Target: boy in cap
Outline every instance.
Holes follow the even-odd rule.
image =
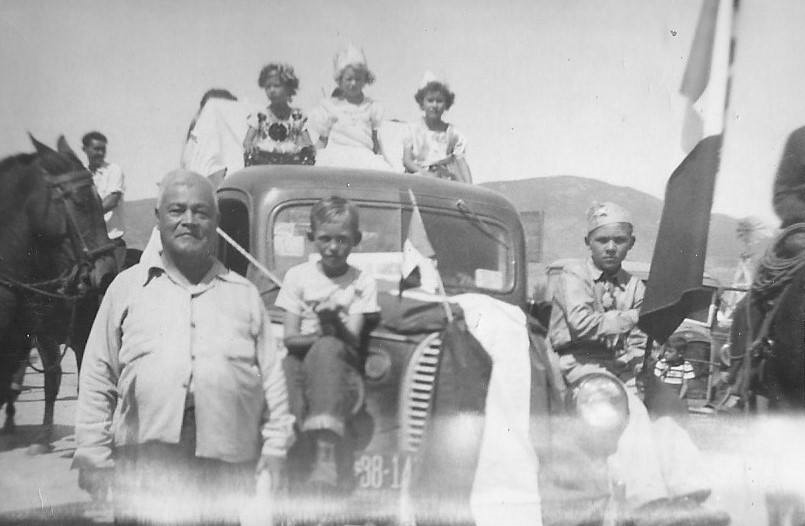
[[[632,376],[634,368],[645,352],[646,336],[636,327],[645,289],[643,283],[622,268],[622,263],[635,241],[631,216],[623,207],[611,202],[595,203],[587,212],[587,233],[585,243],[590,251],[590,257],[564,265],[554,290],[549,336],[553,349],[559,354],[559,367],[567,383],[571,386],[586,374],[604,369],[624,380]],[[644,405],[633,390],[627,388],[628,423],[618,439],[617,450],[606,460],[612,479],[623,483],[625,504],[632,509],[654,500],[693,494],[708,487],[705,478],[699,469],[698,451],[688,435],[672,418],[661,418],[652,422]]]
[[[643,282],[622,269],[622,263],[635,241],[631,216],[623,207],[611,202],[595,203],[587,212],[587,234],[584,239],[590,251],[590,257],[582,261],[576,261],[565,265],[558,279],[552,300],[553,305],[549,329],[549,338],[554,349],[559,355],[563,369],[573,363],[596,363],[622,378],[629,376],[632,368],[644,354],[647,337],[636,327],[645,289]]]

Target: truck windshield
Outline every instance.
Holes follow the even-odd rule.
[[[454,293],[474,289],[504,292],[512,288],[514,275],[511,238],[501,224],[489,217],[483,216],[482,223],[456,210],[420,207],[420,210],[429,239],[436,253],[438,269],[447,290]],[[358,203],[363,240],[354,248],[349,260],[351,264],[370,270],[378,280],[387,284],[385,288],[396,287],[400,279],[399,269],[402,256],[401,247],[406,237],[412,211],[407,207]],[[270,239],[266,240],[271,266],[281,278],[290,267],[305,261],[319,258],[314,246],[306,237],[312,203],[287,205],[276,212],[270,224]]]

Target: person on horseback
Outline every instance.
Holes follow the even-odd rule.
[[[82,137],[83,150],[87,157],[87,166],[93,177],[93,181],[102,201],[108,233],[110,239],[119,239],[124,235],[123,206],[123,198],[125,191],[125,176],[119,165],[107,162],[106,157],[108,140],[106,136],[97,131],[91,131]]]
[[[730,395],[736,395],[737,399],[727,396],[724,403],[735,401],[739,407],[755,412],[802,411],[805,407],[805,345],[805,326],[803,322],[803,290],[805,286],[805,179],[805,126],[791,132],[786,142],[776,174],[773,189],[773,203],[775,212],[781,221],[781,230],[760,259],[749,292],[736,306],[730,332]]]
[[[293,417],[289,414],[285,381],[266,312],[257,289],[249,281],[224,267],[214,256],[219,213],[211,183],[201,175],[181,169],[167,174],[160,185],[157,215],[163,250],[120,274],[107,291],[87,345],[76,412],[76,449],[73,466],[80,468],[79,486],[98,497],[114,479],[115,517],[136,522],[165,519],[154,515],[166,508],[185,511],[197,520],[230,518],[234,504],[253,488],[255,469],[268,475],[275,489],[284,481],[284,456],[293,439]]]
[[[122,268],[125,257],[126,246],[122,238],[124,234],[124,226],[123,198],[125,191],[125,176],[120,166],[106,161],[107,148],[108,142],[107,137],[99,131],[91,131],[82,137],[82,148],[87,157],[87,167],[92,175],[95,187],[102,201],[102,206],[107,227],[107,232],[110,239],[116,242],[119,246],[115,251],[115,258],[118,265],[118,269]]]

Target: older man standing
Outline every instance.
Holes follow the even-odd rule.
[[[285,454],[293,436],[284,378],[270,331],[270,324],[258,292],[250,282],[227,269],[214,256],[218,210],[210,182],[194,172],[177,171],[167,174],[161,184],[156,214],[163,250],[120,274],[109,288],[92,329],[81,372],[76,429],[77,446],[74,463],[81,469],[80,485],[95,495],[103,490],[113,471],[117,521],[145,521],[175,519],[184,511],[205,522],[227,518],[209,505],[248,492],[256,470],[267,470],[275,487],[283,478]]]

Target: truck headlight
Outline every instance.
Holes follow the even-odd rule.
[[[594,373],[582,379],[578,386],[574,397],[576,414],[592,431],[605,433],[614,432],[620,435],[628,422],[629,414],[628,403],[625,388],[618,380],[604,373]]]
[[[379,351],[373,350],[368,354],[364,367],[366,378],[373,381],[380,381],[387,375],[391,368],[392,362],[390,356],[384,351]]]

